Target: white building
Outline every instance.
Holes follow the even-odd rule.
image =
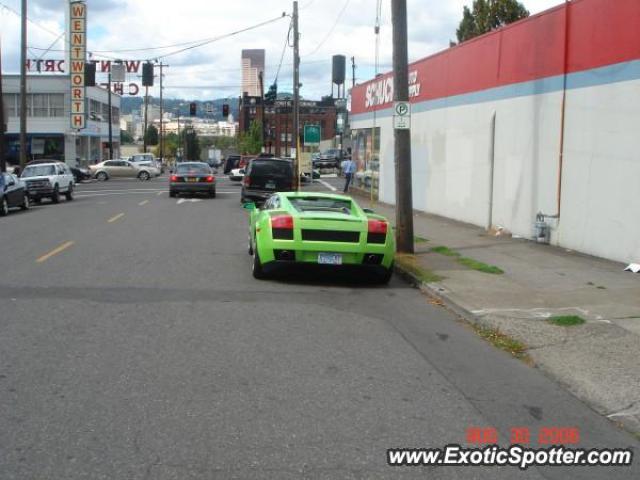
[[[243,93],[249,96],[262,96],[262,92],[259,75],[264,75],[265,63],[265,49],[243,49],[241,55],[242,81],[242,93]]]
[[[86,87],[86,109],[87,113],[86,128],[81,130],[72,129],[70,122],[70,77],[66,75],[36,75],[27,77],[27,151],[29,159],[52,158],[63,160],[73,166],[78,161],[84,164],[95,163],[108,158],[109,127],[108,91],[98,87]],[[19,75],[3,75],[2,80],[3,97],[7,119],[6,147],[7,162],[15,164],[19,163],[19,148],[20,110],[19,87],[20,79]],[[120,95],[111,94],[113,157],[119,157],[120,137]]]

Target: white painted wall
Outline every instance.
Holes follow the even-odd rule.
[[[426,104],[414,105],[412,116],[412,155],[414,208],[487,228],[489,219],[491,118],[496,115],[493,222],[520,236],[531,237],[536,213],[555,214],[557,210],[561,110],[562,92],[542,94],[425,111]],[[627,81],[601,86],[568,90],[566,103],[565,150],[562,191],[561,219],[552,233],[552,244],[622,262],[640,261],[640,81]],[[376,124],[381,127],[381,167],[380,200],[395,204],[392,121],[389,109],[377,115]],[[351,129],[372,127],[372,119],[354,116]]]

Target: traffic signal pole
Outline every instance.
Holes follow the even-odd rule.
[[[20,165],[22,171],[27,163],[27,101],[27,73],[26,69],[27,35],[27,0],[22,0],[21,5],[21,52],[20,59],[21,63],[20,68],[20,131],[19,135],[20,151]]]
[[[414,253],[413,213],[412,198],[411,145],[410,129],[394,129],[394,142],[396,189],[396,237],[397,251],[401,253]],[[392,0],[393,58],[394,83],[395,101],[409,101],[408,76],[408,50],[407,27],[407,15],[406,0]]]

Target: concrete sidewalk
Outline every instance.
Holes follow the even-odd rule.
[[[432,215],[417,213],[414,217],[414,228],[417,239],[415,261],[423,270],[442,278],[425,284],[425,288],[470,320],[495,329],[526,344],[526,352],[535,365],[613,421],[621,423],[631,431],[640,434],[640,275],[623,271],[624,265],[525,240],[492,236],[483,229]],[[436,253],[431,249],[444,245],[462,256],[501,268],[503,274],[484,273],[461,264],[458,257]],[[577,315],[587,321],[583,324],[569,327],[556,326],[548,321],[551,316]],[[393,206],[375,203],[374,210],[394,221],[395,213]],[[453,253],[445,249],[437,249],[445,253]],[[360,203],[367,204],[361,197]]]

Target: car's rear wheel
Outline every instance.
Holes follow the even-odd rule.
[[[67,201],[71,201],[74,199],[73,194],[73,186],[74,185],[70,184],[66,193],[65,192],[65,197]]]
[[[382,272],[380,274],[378,278],[378,283],[383,284],[388,284],[390,281],[393,275],[394,268],[393,263],[392,263],[388,269],[386,269]]]
[[[9,206],[7,200],[3,196],[2,201],[0,204],[0,216],[4,216],[8,215],[9,211]]]
[[[144,181],[146,181],[150,179],[150,176],[148,172],[144,171],[142,172],[140,172],[138,176],[139,180]]]
[[[28,194],[25,193],[23,198],[23,202],[21,206],[21,209],[24,210],[29,210],[30,206],[30,202]]]
[[[56,185],[54,188],[51,198],[52,203],[57,204],[59,203],[60,199],[60,195],[58,186]]]
[[[260,260],[258,252],[256,248],[253,252],[253,256],[252,271],[253,277],[257,279],[263,279],[267,278],[263,267]]]
[[[109,178],[107,173],[105,172],[100,172],[96,175],[96,179],[99,181],[107,181],[108,179]]]
[[[169,192],[169,196],[172,198],[176,197],[177,193],[174,191],[170,190]]]
[[[210,199],[211,198],[215,198],[216,196],[216,191],[214,188],[213,190],[209,192]]]

